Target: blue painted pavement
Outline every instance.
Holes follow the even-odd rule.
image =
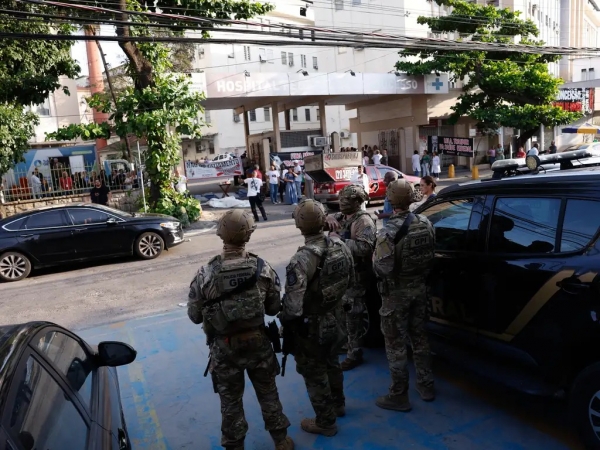
[[[558,450],[570,447],[530,423],[455,382],[441,377],[436,378],[438,397],[434,403],[422,403],[413,389],[410,393],[414,411],[406,414],[381,410],[374,405],[374,398],[385,393],[390,382],[384,351],[370,351],[365,354],[368,364],[345,374],[345,388],[347,400],[347,416],[338,420],[339,432],[333,439],[310,435],[299,430],[300,419],[314,416],[302,379],[295,371],[293,357],[289,358],[285,378],[278,377],[277,381],[284,410],[292,424],[289,431],[299,449],[364,449],[373,450],[396,449],[529,449]],[[119,340],[133,345],[139,353],[135,363],[118,369],[125,414],[134,449],[170,450],[179,449],[220,449],[220,408],[218,396],[214,394],[210,377],[203,377],[208,355],[202,328],[190,322],[183,309],[171,313],[85,330],[80,333],[91,345],[103,340]],[[273,449],[273,443],[265,430],[260,410],[251,385],[248,381],[244,401],[249,430],[245,448],[252,450]]]

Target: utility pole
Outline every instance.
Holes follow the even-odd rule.
[[[97,46],[100,52],[100,57],[101,55],[103,65],[112,99],[116,106],[116,98],[111,79],[106,61],[105,55],[102,49],[100,42],[96,41]],[[127,151],[128,159],[131,162],[133,162],[131,149],[129,141],[127,135],[122,139],[124,139]]]
[[[92,95],[104,91],[104,85],[100,63],[98,55],[99,51],[97,43],[91,40],[86,40],[86,49],[88,65],[90,91]],[[108,114],[93,109],[93,121],[98,124],[108,121]],[[103,148],[107,146],[107,139],[96,139],[96,158],[98,166],[100,166],[100,155],[99,151]],[[95,28],[92,26],[86,26],[83,33],[87,36],[95,36]]]

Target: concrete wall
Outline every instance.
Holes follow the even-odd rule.
[[[56,205],[67,205],[73,203],[91,203],[90,194],[79,194],[70,196],[43,199],[19,201],[0,204],[0,218],[5,218],[23,212],[38,208]],[[129,213],[139,211],[138,202],[141,195],[141,190],[131,190],[129,191],[113,191],[111,200],[109,206]]]

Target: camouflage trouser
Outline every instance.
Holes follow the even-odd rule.
[[[432,373],[430,349],[427,335],[424,328],[429,316],[426,296],[420,295],[412,298],[399,298],[395,295],[389,302],[384,299],[384,307],[380,310],[381,318],[381,329],[385,339],[386,352],[392,379],[390,390],[390,395],[402,394],[407,391],[409,376],[407,365],[407,345],[410,339],[416,371],[417,383],[425,387],[433,386],[434,381]],[[385,307],[393,302],[393,306]]]
[[[266,428],[276,442],[285,438],[287,434],[287,429],[290,425],[288,418],[284,415],[278,394],[275,378],[279,373],[280,367],[267,337],[261,332],[248,339],[232,337],[227,344],[223,339],[217,339],[211,348],[213,359],[211,371],[216,390],[220,396],[222,419],[222,436],[221,443],[224,447],[241,445],[244,441],[248,428],[244,413],[242,400],[245,383],[244,372],[247,371],[249,378],[253,385],[262,413]]]
[[[363,354],[362,343],[365,332],[364,320],[365,302],[365,297],[364,293],[351,292],[345,295],[345,303],[349,305],[352,308],[346,312],[346,329],[348,337],[347,350],[347,357],[353,359],[361,359]]]
[[[311,403],[316,414],[316,424],[323,426],[330,426],[336,422],[336,408],[345,405],[345,398],[343,390],[343,373],[340,367],[338,351],[338,346],[334,346],[330,349],[324,349],[306,339],[297,338],[295,353],[296,369],[299,374],[303,376]]]

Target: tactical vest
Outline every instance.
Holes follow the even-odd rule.
[[[233,330],[241,330],[258,326],[263,323],[265,311],[263,297],[257,285],[258,278],[262,269],[259,258],[249,252],[246,257],[231,259],[224,259],[220,256],[216,256],[209,263],[208,275],[204,280],[203,284],[198,286],[205,298],[202,308],[203,317],[218,334],[225,334]]]
[[[309,284],[305,293],[304,302],[304,309],[307,314],[323,314],[332,311],[339,305],[348,286],[349,280],[351,259],[343,250],[343,244],[328,238],[325,238],[327,245],[326,249],[317,246],[309,245],[303,247],[299,250],[306,249],[320,258],[317,270]]]
[[[425,217],[420,215],[415,215],[415,219],[410,226],[406,235],[398,241],[395,247],[395,256],[394,273],[401,278],[421,276],[425,276],[426,270],[430,269],[431,263],[434,257],[434,230]],[[398,233],[406,218],[406,214],[401,216],[390,219],[387,226],[392,225]]]

